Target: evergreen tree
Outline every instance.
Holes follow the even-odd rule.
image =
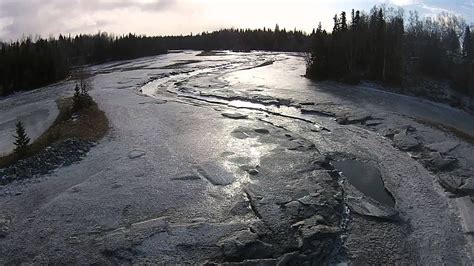
[[[355,18],[355,11],[353,8],[351,11],[351,28],[352,28],[356,27],[354,26]]]
[[[308,67],[307,72],[307,76],[315,78],[320,80],[328,78],[329,69],[327,39],[327,35],[326,31],[322,29],[321,21],[317,27],[313,41],[314,43],[312,51],[307,63]]]
[[[474,59],[474,48],[473,41],[471,38],[470,26],[466,26],[463,42],[463,55],[469,59],[472,60]]]
[[[77,83],[75,86],[74,92],[75,90],[74,95],[74,99],[79,99],[81,95],[81,90],[79,85]]]
[[[79,85],[80,84],[76,84],[75,86],[73,100],[73,110],[76,111],[81,109],[82,105],[82,98],[81,89]]]
[[[28,149],[28,145],[30,141],[30,139],[27,135],[24,127],[22,122],[20,121],[19,120],[16,124],[16,133],[14,145],[15,145],[15,149],[14,151],[18,156],[23,157],[26,153]]]
[[[340,26],[340,30],[343,31],[347,31],[348,28],[347,23],[346,14],[345,12],[341,12]]]
[[[76,83],[74,90],[73,103],[73,111],[78,111],[84,108],[86,108],[92,105],[93,101],[91,97],[88,92],[88,89],[89,85],[86,77],[87,75],[84,69],[85,68],[80,68],[77,73],[77,78],[79,79],[79,83]]]
[[[381,81],[385,81],[386,67],[386,52],[385,46],[386,42],[385,37],[385,27],[386,25],[384,17],[383,9],[374,8],[372,12],[371,19],[370,32],[372,40],[372,53],[373,53],[370,57],[372,58],[372,62],[369,69],[372,79]]]
[[[357,10],[353,16],[351,26],[354,30],[358,30],[359,28],[360,21],[361,19],[360,15],[360,11],[358,10]],[[354,14],[354,10],[351,12]]]
[[[340,28],[340,22],[338,17],[337,14],[333,17],[334,25],[333,30],[333,34],[334,33],[338,32]]]
[[[458,53],[460,47],[458,35],[456,33],[454,29],[451,28],[447,30],[447,33],[443,41],[445,46],[447,50],[453,53]]]

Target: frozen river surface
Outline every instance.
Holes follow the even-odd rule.
[[[472,231],[469,227],[473,206],[468,194],[474,192],[473,161],[474,148],[466,136],[474,136],[474,116],[440,104],[376,90],[371,85],[349,86],[331,82],[315,83],[301,76],[305,73],[304,57],[298,54],[257,52],[247,53],[220,52],[212,56],[198,56],[198,52],[184,51],[148,58],[91,66],[90,93],[110,120],[110,132],[80,162],[57,170],[52,174],[21,182],[15,182],[0,188],[0,264],[11,263],[177,263],[234,262],[284,264],[353,262],[363,264],[444,264],[472,264]],[[0,100],[0,152],[10,152],[15,121],[22,120],[33,138],[42,133],[54,120],[57,114],[55,99],[72,94],[74,82],[69,81]],[[359,160],[362,169],[375,169],[378,186],[391,201],[388,207],[360,191],[343,177],[351,168],[334,169],[332,161]],[[440,184],[456,186],[448,193]]]

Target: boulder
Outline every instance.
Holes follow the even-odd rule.
[[[465,196],[465,197],[458,198],[456,199],[459,209],[460,215],[462,219],[462,226],[464,233],[469,234],[473,234],[474,232],[474,204],[469,196]]]
[[[446,154],[455,149],[460,145],[459,142],[451,141],[443,141],[445,142],[434,143],[426,145],[425,147],[432,151],[438,152],[442,154]]]
[[[128,158],[130,159],[134,159],[139,158],[145,155],[146,153],[145,151],[139,150],[133,150],[128,153]]]
[[[327,221],[320,215],[314,215],[304,220],[298,222],[292,225],[291,227],[294,228],[311,227],[318,225],[318,224],[329,225]]]
[[[338,123],[342,125],[357,124],[363,124],[369,120],[371,120],[373,119],[371,115],[369,113],[361,112],[357,112],[359,113],[355,113],[342,116],[337,118],[336,121]]]
[[[273,254],[273,246],[262,241],[258,239],[257,235],[249,230],[243,230],[237,232],[233,235],[218,242],[217,245],[220,247],[221,251],[226,258],[230,260],[237,259],[241,260],[254,259],[262,259],[271,257]]]
[[[414,137],[409,135],[405,132],[401,132],[394,135],[393,138],[394,145],[401,150],[406,151],[416,150],[416,149],[420,147],[421,143],[415,138]]]
[[[236,215],[244,215],[249,213],[252,211],[250,207],[249,202],[244,200],[241,200],[234,204],[234,205],[230,210],[231,214]]]
[[[439,175],[438,178],[438,182],[447,190],[453,193],[457,193],[459,189],[462,184],[462,180],[461,178],[457,176],[449,175],[443,174],[445,175]]]
[[[456,164],[457,160],[456,158],[447,156],[442,156],[441,153],[437,152],[431,152],[425,161],[429,166],[433,170],[440,171],[444,171],[449,169],[455,164]]]
[[[256,128],[258,129],[254,129],[254,131],[260,134],[269,134],[269,130],[264,128]]]
[[[198,167],[198,173],[205,178],[211,183],[214,185],[219,186],[225,186],[231,184],[236,180],[236,176],[231,172],[221,165],[217,163],[213,162],[208,162],[203,164],[199,169]]]
[[[222,113],[221,115],[228,118],[235,119],[245,119],[249,116],[248,115],[235,112],[224,112],[226,113]]]
[[[471,178],[467,178],[464,182],[459,188],[462,191],[469,194],[474,195],[474,177],[469,177]]]
[[[298,199],[298,203],[299,202],[304,205],[316,205],[320,204],[320,202],[317,197],[314,197],[310,195],[306,195]]]
[[[296,216],[298,215],[301,204],[299,201],[292,201],[285,204],[284,205],[286,212],[291,216]]]
[[[342,232],[339,227],[330,226],[322,224],[318,224],[314,221],[310,222],[306,223],[299,228],[301,239],[300,237],[299,247],[304,250],[313,249],[314,244],[313,241],[322,238],[326,238],[329,236],[335,237]]]
[[[257,169],[253,168],[251,170],[250,168],[247,172],[251,175],[255,175],[259,174],[259,171]]]
[[[312,105],[314,106],[303,106],[300,110],[301,113],[304,114],[316,115],[329,117],[333,117],[334,115],[335,114],[326,111],[319,107]]]

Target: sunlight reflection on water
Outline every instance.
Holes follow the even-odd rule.
[[[254,103],[246,101],[238,100],[231,100],[228,105],[232,107],[241,108],[262,109],[265,109],[265,106],[262,104]]]

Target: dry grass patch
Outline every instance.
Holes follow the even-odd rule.
[[[57,102],[59,114],[51,127],[47,130],[29,146],[26,156],[19,158],[16,154],[12,153],[4,156],[0,156],[0,168],[6,167],[14,163],[20,159],[27,158],[39,153],[49,146],[57,142],[70,138],[74,138],[86,141],[97,141],[104,137],[109,127],[109,122],[104,112],[100,110],[95,102],[94,102],[89,106],[80,110],[76,113],[73,113],[73,97],[60,99]]]

